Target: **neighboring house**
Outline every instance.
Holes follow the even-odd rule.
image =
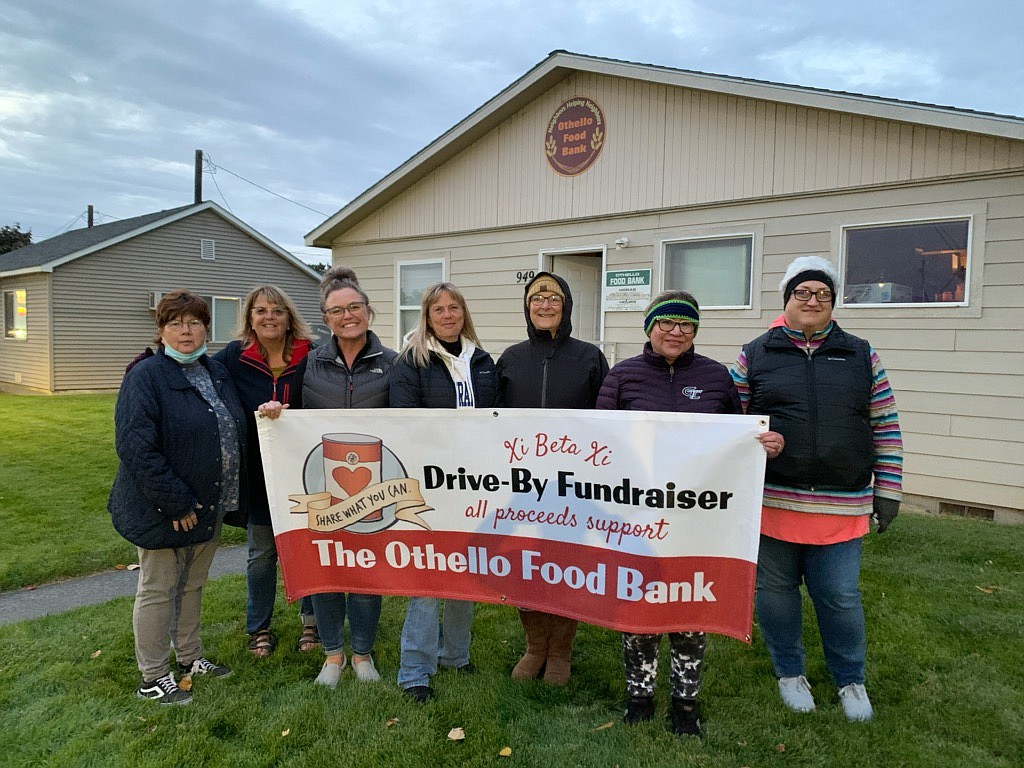
[[[578,335],[601,344],[612,361],[637,353],[643,341],[640,312],[651,294],[670,287],[692,290],[704,307],[698,349],[727,364],[780,313],[782,300],[776,288],[787,264],[798,255],[819,254],[832,258],[843,276],[835,318],[878,348],[896,390],[906,436],[906,490],[914,501],[955,513],[1011,520],[1024,509],[1024,150],[1024,119],[556,52],[308,234],[306,244],[332,249],[333,262],[354,268],[378,309],[377,333],[396,346],[413,321],[424,285],[442,278],[463,288],[486,346],[495,354],[525,335],[521,285],[538,269],[552,269],[570,278],[578,304],[572,320]]]
[[[319,322],[318,276],[310,267],[214,203],[204,202],[76,230],[0,255],[0,291],[3,303],[3,333],[0,337],[0,390],[15,392],[55,392],[117,389],[127,364],[147,346],[153,346],[156,301],[168,291],[181,287],[203,296],[211,303],[212,321],[209,344],[212,353],[236,336],[241,302],[251,286],[273,282],[289,294],[309,323]]]

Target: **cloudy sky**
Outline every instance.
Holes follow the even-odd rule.
[[[556,50],[1007,114],[1024,115],[1023,3],[1016,0],[859,0],[582,0],[373,0],[0,0],[0,225],[19,223],[37,241],[83,225],[88,203],[101,223],[186,204],[193,199],[194,151],[202,148],[212,165],[204,175],[204,197],[215,201],[287,249],[311,261],[327,260],[325,251],[304,246],[303,235]]]

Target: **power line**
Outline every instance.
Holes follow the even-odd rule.
[[[250,180],[222,166],[216,165],[209,157],[209,155],[204,155],[209,172],[214,181],[215,185],[217,184],[215,176],[217,170],[222,170],[239,179],[281,199],[310,211],[326,217],[328,214],[317,210],[284,196]],[[221,191],[218,184],[218,191]],[[221,195],[223,199],[223,193]]]
[[[62,234],[66,232],[77,222],[84,219],[87,212],[83,211],[64,225],[51,232],[45,239],[49,239],[57,234]]]

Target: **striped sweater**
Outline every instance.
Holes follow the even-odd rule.
[[[872,379],[869,420],[872,431],[874,483],[862,489],[851,492],[837,491],[807,490],[765,483],[763,502],[765,506],[801,512],[847,515],[871,514],[874,494],[898,501],[902,498],[902,438],[894,396],[887,375],[875,350],[870,348]],[[783,327],[786,335],[794,344],[812,356],[835,326],[831,323],[807,341],[802,332]],[[746,355],[742,351],[730,372],[737,387],[744,410],[748,405],[750,398]]]

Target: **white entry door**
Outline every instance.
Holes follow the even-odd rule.
[[[601,320],[602,252],[588,252],[567,254],[559,253],[550,255],[551,264],[550,271],[566,280],[570,287],[573,297],[573,309],[571,319],[573,330],[572,335],[579,339],[596,343],[601,342],[602,326]]]

